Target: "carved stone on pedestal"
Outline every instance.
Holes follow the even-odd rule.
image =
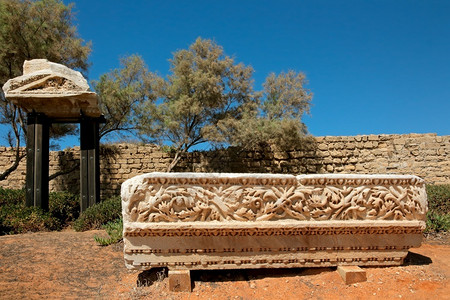
[[[297,267],[316,267],[349,265],[362,266],[378,266],[401,265],[410,247],[418,247],[421,243],[427,209],[427,202],[424,181],[416,176],[396,175],[345,175],[339,174],[309,175],[230,174],[175,173],[149,173],[130,179],[123,183],[121,191],[124,223],[124,254],[126,266],[131,269],[145,270],[154,267],[167,267],[172,270]]]
[[[99,109],[97,96],[94,92],[90,91],[88,83],[81,73],[73,70],[63,65],[51,62],[45,59],[33,59],[35,60],[25,61],[23,68],[24,72],[23,75],[9,80],[3,87],[6,98],[27,112],[44,113],[47,117],[54,118],[68,118],[80,116],[81,111],[85,116],[94,117],[100,117],[101,114]]]
[[[94,92],[90,91],[88,84],[80,72],[71,69],[63,65],[51,62],[45,59],[35,59],[24,62],[23,75],[7,81],[3,88],[4,94],[7,99],[27,113],[27,173],[26,182],[27,198],[26,203],[30,206],[37,206],[48,210],[48,201],[49,161],[48,157],[49,139],[49,128],[52,123],[80,123],[80,188],[81,192],[80,203],[80,212],[93,204],[100,201],[99,138],[99,123],[104,122],[104,118],[101,114],[97,96]]]

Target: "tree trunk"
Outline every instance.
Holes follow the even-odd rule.
[[[186,150],[177,150],[173,159],[169,165],[166,170],[166,172],[171,172],[172,170],[177,164],[180,160],[183,154],[186,153]]]
[[[16,150],[15,160],[13,164],[6,170],[2,173],[0,175],[0,181],[7,179],[8,176],[14,171],[18,168],[20,162],[26,155],[26,153],[20,154],[20,146],[17,146],[15,152]]]

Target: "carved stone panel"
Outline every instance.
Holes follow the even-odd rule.
[[[45,113],[48,117],[63,118],[79,117],[81,112],[85,115],[91,117],[99,117],[101,114],[98,105],[97,95],[93,92],[89,90],[89,85],[80,72],[70,69],[63,65],[51,62],[45,59],[36,59],[24,62],[24,75],[8,80],[3,88],[6,98],[22,108],[27,112]]]
[[[132,178],[122,185],[122,199],[124,223],[125,261],[128,268],[145,269],[155,266],[168,266],[175,269],[238,268],[352,265],[400,265],[409,248],[420,245],[427,207],[427,201],[423,179],[413,176],[389,175],[304,175],[236,174],[166,173],[151,173]]]

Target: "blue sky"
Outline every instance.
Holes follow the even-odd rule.
[[[426,133],[434,132],[440,135],[450,135],[450,1],[293,1],[233,1],[102,1],[80,0],[75,2],[76,22],[80,36],[87,41],[91,41],[93,50],[90,60],[92,64],[89,73],[89,80],[97,79],[101,74],[119,66],[119,57],[137,53],[142,55],[150,69],[167,75],[171,55],[175,50],[186,48],[198,37],[213,39],[222,46],[227,54],[235,57],[236,61],[252,66],[255,71],[255,88],[259,90],[266,76],[271,72],[277,73],[291,69],[304,72],[309,80],[309,88],[314,94],[311,115],[304,118],[310,133],[316,136],[335,135]],[[75,137],[62,143],[63,146],[79,143]]]

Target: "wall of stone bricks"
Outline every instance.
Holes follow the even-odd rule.
[[[406,135],[374,135],[317,137],[305,142],[303,146],[295,151],[283,152],[272,149],[265,149],[258,151],[241,151],[235,148],[213,151],[187,153],[182,159],[174,171],[187,172],[230,172],[307,174],[318,173],[401,174],[413,174],[421,177],[431,184],[450,184],[450,136],[438,136],[434,134],[410,134]],[[163,151],[154,145],[124,144],[102,145],[101,154],[101,189],[103,197],[120,194],[120,184],[127,179],[142,173],[166,170],[172,155]],[[79,193],[79,147],[63,151],[54,151],[50,153],[50,174],[73,170],[50,181],[50,190],[67,190]],[[24,159],[16,170],[6,180],[0,181],[0,186],[10,188],[22,188],[25,183],[26,160]],[[0,147],[0,171],[4,170],[13,163],[14,153],[10,148]]]

